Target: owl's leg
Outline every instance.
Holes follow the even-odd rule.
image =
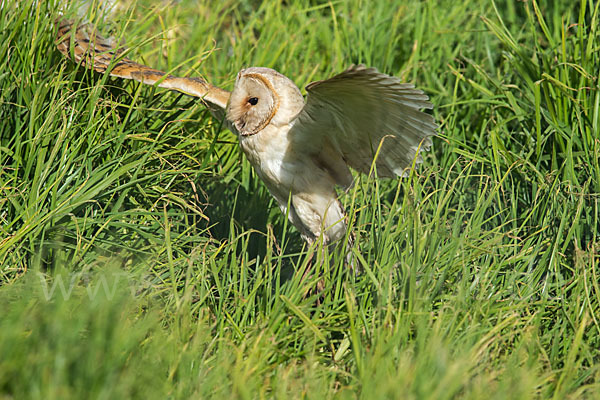
[[[302,282],[306,282],[313,277],[315,273],[313,259],[317,248],[314,246],[319,237],[315,237],[314,235],[303,235],[302,236],[306,243],[309,249],[309,253],[307,259],[305,263],[305,268],[301,280]],[[324,291],[325,283],[324,285],[324,280],[321,276],[320,278],[314,286],[312,285],[307,286],[303,295],[304,299],[313,295],[317,295],[316,303],[320,306],[322,299],[321,293]]]
[[[343,251],[346,259],[346,265],[357,273],[356,263],[351,251],[356,245],[356,236],[355,232],[351,230],[348,233],[349,221],[348,216],[344,208],[339,199],[336,199],[336,212],[333,217],[338,219],[330,221],[330,222],[336,230],[330,236],[331,239],[328,244],[329,248],[333,251]]]
[[[301,235],[305,242],[309,251],[308,258],[305,264],[306,265],[302,276],[302,281],[304,281],[310,277],[312,269],[312,262],[314,255],[314,250],[315,252],[314,246],[315,238],[312,234],[308,235],[303,233]]]
[[[304,288],[303,298],[307,298],[313,295],[317,295],[316,301],[317,305],[321,304],[322,297],[321,294],[324,290],[325,285],[324,280],[321,276],[315,285],[310,284]],[[301,282],[306,282],[313,277],[314,273],[313,263],[313,259],[315,251],[311,243],[310,247],[311,249],[306,262],[306,266],[302,275]]]

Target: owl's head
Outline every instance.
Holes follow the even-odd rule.
[[[297,86],[288,78],[272,69],[259,67],[253,67],[239,71],[234,88],[229,99],[226,110],[226,118],[233,125],[240,135],[253,135],[258,133],[270,124],[280,125],[289,123],[300,111],[304,104],[304,100]]]

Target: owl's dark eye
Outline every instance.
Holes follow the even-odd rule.
[[[249,104],[254,106],[255,105],[257,104],[259,99],[256,97],[251,97],[248,101]]]

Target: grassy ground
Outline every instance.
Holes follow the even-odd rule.
[[[0,305],[0,398],[273,398],[600,398],[600,91],[599,2],[590,0],[422,2],[357,1],[320,3],[301,0],[282,3],[241,1],[122,2],[117,14],[105,19],[93,9],[87,17],[102,33],[125,37],[133,58],[181,75],[204,76],[230,90],[237,69],[253,65],[272,67],[293,78],[300,87],[361,62],[415,83],[431,96],[442,132],[418,172],[408,179],[373,181],[360,176],[354,189],[342,198],[358,236],[363,274],[355,276],[345,269],[342,255],[317,249],[316,263],[326,285],[320,299],[305,295],[316,281],[299,279],[309,254],[238,150],[236,138],[208,115],[199,102],[177,94],[93,73],[64,60],[54,48],[54,20],[60,7],[52,1],[8,0],[0,7]],[[73,17],[76,6],[68,6],[65,14]]]

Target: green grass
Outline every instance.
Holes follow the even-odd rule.
[[[53,1],[7,0],[0,9],[0,299],[0,399],[125,398],[440,398],[600,398],[600,63],[599,2],[591,0],[419,2],[357,1],[318,2],[182,1],[171,5],[157,1],[124,2],[118,14],[104,19],[94,6],[86,16],[103,34],[126,38],[131,58],[179,75],[202,76],[230,90],[237,70],[251,65],[272,67],[293,78],[299,87],[340,71],[352,63],[364,63],[416,84],[431,95],[441,133],[421,168],[408,179],[375,181],[359,177],[353,189],[342,197],[357,236],[356,257],[364,272],[356,276],[345,268],[343,254],[316,248],[315,267],[324,280],[323,293],[313,294],[318,277],[301,280],[309,253],[238,149],[237,140],[193,98],[101,75],[71,63],[54,50],[54,21],[60,8]],[[63,10],[71,18],[77,10],[73,5]]]

